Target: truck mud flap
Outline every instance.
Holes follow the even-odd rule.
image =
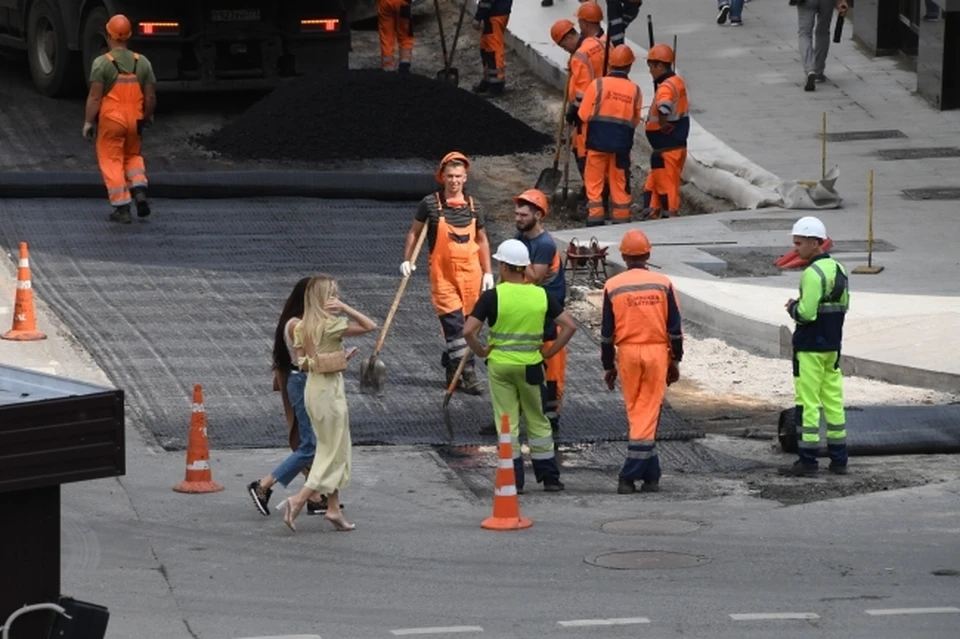
[[[305,197],[339,199],[368,199],[386,201],[415,201],[437,188],[435,175],[426,172],[282,171],[158,172],[149,174],[151,198],[194,199],[213,199],[255,197]],[[0,172],[0,198],[106,198],[106,190],[99,172],[49,172]]]
[[[855,456],[925,454],[945,454],[960,453],[960,404],[936,406],[877,406],[860,408],[854,407],[846,409],[846,428],[848,453]],[[795,411],[790,407],[779,414],[778,433],[779,444],[784,452],[797,453],[797,427],[794,419]],[[826,457],[825,424],[821,415],[821,449],[819,456]]]

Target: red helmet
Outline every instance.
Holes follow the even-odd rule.
[[[464,163],[467,171],[469,171],[470,165],[470,160],[463,154],[457,151],[453,151],[444,156],[440,163],[436,173],[436,178],[438,182],[443,183],[442,175],[445,167],[450,161],[460,161]]]
[[[113,39],[119,41],[126,41],[132,36],[132,27],[130,22],[127,17],[121,14],[116,14],[107,22],[105,30],[108,35]]]
[[[541,191],[537,189],[529,189],[514,198],[514,203],[526,203],[535,207],[541,211],[543,219],[547,216],[548,204],[546,195]]]

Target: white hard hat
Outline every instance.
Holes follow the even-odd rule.
[[[500,262],[515,266],[526,266],[530,264],[529,252],[525,244],[518,240],[514,239],[508,239],[500,244],[496,253],[493,257]]]
[[[812,237],[822,239],[826,239],[827,235],[825,226],[821,220],[812,216],[807,216],[798,220],[794,225],[792,231],[793,236]]]

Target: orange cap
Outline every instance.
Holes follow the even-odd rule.
[[[126,41],[132,36],[132,27],[130,22],[127,17],[121,14],[116,14],[106,23],[106,32],[112,39],[120,41]]]
[[[469,171],[470,165],[470,160],[463,154],[457,151],[453,151],[444,156],[440,163],[436,173],[436,178],[438,182],[443,183],[442,175],[446,164],[452,161],[457,160],[463,162],[466,166],[467,171]]]
[[[615,46],[610,53],[609,60],[610,66],[618,68],[631,66],[634,62],[636,58],[634,53],[630,47],[624,44]]]
[[[668,45],[662,44],[655,44],[649,51],[647,57],[647,61],[657,61],[668,64],[672,64],[674,61],[674,52]]]
[[[542,213],[544,218],[547,216],[548,204],[547,198],[543,192],[537,189],[529,189],[514,198],[514,203],[520,203],[522,202],[530,204],[539,209]]]
[[[589,1],[581,3],[575,15],[579,19],[589,22],[600,23],[603,19],[603,11],[597,2]]]
[[[620,246],[620,251],[623,256],[637,257],[651,253],[651,244],[644,232],[638,229],[631,229],[623,236]]]
[[[554,42],[559,45],[562,39],[576,27],[572,21],[566,19],[562,19],[555,22],[552,26],[550,30],[551,37]]]

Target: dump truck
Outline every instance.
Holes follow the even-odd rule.
[[[376,0],[0,0],[0,46],[25,51],[36,90],[50,98],[83,95],[93,59],[106,51],[105,24],[111,16],[120,12],[129,18],[134,30],[129,46],[149,58],[156,74],[158,92],[174,92],[274,88],[286,79],[317,71],[347,70],[351,41],[350,22],[376,16]]]

